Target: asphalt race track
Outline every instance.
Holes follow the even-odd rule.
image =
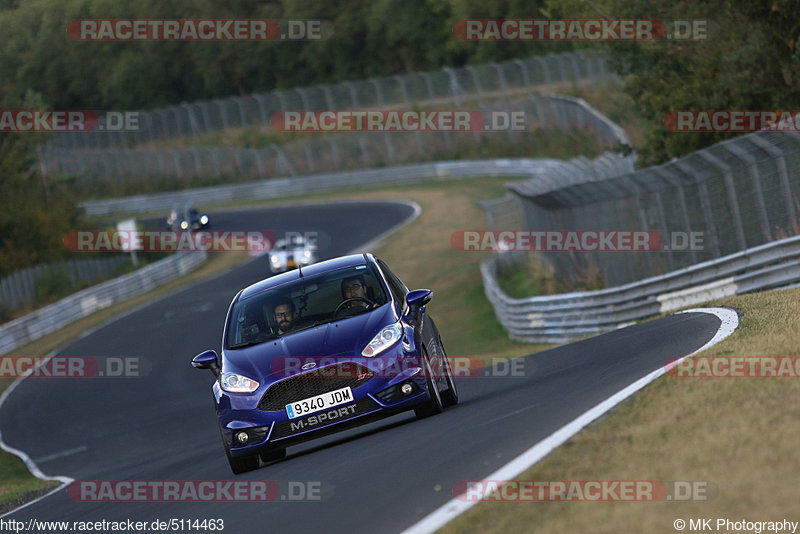
[[[236,478],[231,474],[220,442],[210,392],[213,375],[191,368],[189,359],[206,348],[219,349],[223,319],[232,296],[240,288],[266,276],[266,258],[260,258],[125,315],[63,348],[59,355],[139,358],[144,376],[132,378],[55,379],[30,378],[21,383],[0,410],[0,427],[5,442],[28,453],[47,475],[65,475],[78,480],[275,480],[285,489],[289,481],[312,482],[320,487],[319,499],[252,503],[75,502],[63,490],[6,518],[73,521],[202,519],[223,518],[225,532],[400,532],[452,498],[452,488],[460,481],[481,479],[586,410],[675,357],[691,353],[713,337],[721,321],[705,313],[680,314],[630,327],[540,353],[524,360],[520,376],[461,378],[458,383],[462,403],[426,420],[416,420],[411,412],[290,449],[287,458]],[[320,231],[320,260],[347,253],[412,215],[409,205],[371,202],[268,209],[212,214],[213,229]],[[436,317],[436,298],[427,309]]]

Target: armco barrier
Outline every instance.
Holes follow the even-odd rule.
[[[481,263],[481,271],[486,294],[499,320],[508,331],[512,339],[528,342],[558,343],[624,326],[633,321],[718,298],[760,290],[780,287],[800,280],[800,236],[794,236],[742,251],[711,261],[704,262],[682,269],[628,284],[599,290],[531,297],[519,299],[511,298],[501,290],[496,280],[497,254]]]
[[[85,202],[81,205],[89,215],[104,215],[134,212],[166,211],[175,205],[276,198],[353,187],[484,176],[540,177],[544,179],[555,179],[564,185],[629,172],[633,167],[634,157],[607,152],[592,162],[581,156],[567,162],[553,159],[502,159],[437,162],[344,172],[315,174],[299,177],[269,179],[240,184],[210,187],[183,191]],[[174,276],[174,271],[185,272],[206,258],[205,253],[193,253],[189,256],[176,256],[117,279],[83,291],[24,317],[0,326],[0,354],[56,330],[97,310],[145,291]],[[629,144],[621,129],[581,99],[553,96],[539,96],[553,104],[554,116],[539,116],[540,121],[548,127],[567,129],[577,126],[592,128],[602,142],[610,144]]]
[[[175,205],[200,204],[241,200],[268,199],[336,190],[341,188],[408,183],[424,180],[489,176],[530,177],[540,181],[548,188],[569,186],[631,172],[635,161],[635,155],[624,156],[613,152],[607,152],[592,162],[584,157],[574,158],[568,162],[552,159],[503,158],[432,162],[364,169],[271,178],[236,184],[215,186],[186,190],[84,202],[80,205],[88,215],[106,215],[110,214],[155,211],[167,211]],[[554,95],[540,95],[535,98],[548,103],[551,114],[542,113],[540,121],[544,127],[568,130],[577,127],[587,127],[595,131],[599,141],[608,145],[629,146],[629,140],[621,128],[581,99]]]
[[[440,180],[476,177],[489,177],[507,176],[512,177],[541,176],[556,177],[566,180],[576,177],[580,168],[589,160],[581,157],[566,163],[562,160],[509,158],[426,163],[355,171],[317,174],[308,176],[271,179],[234,185],[214,186],[189,190],[84,202],[80,205],[88,215],[101,215],[155,211],[168,212],[173,205],[216,203],[243,200],[269,199],[330,191],[350,187],[375,186],[415,182],[425,180]],[[612,168],[622,172],[632,169],[632,160],[612,153],[606,153],[597,160],[605,168]]]
[[[662,164],[598,181],[588,180],[569,185],[552,186],[538,179],[508,185],[510,189],[519,199],[522,206],[523,229],[582,230],[589,226],[598,229],[631,229],[659,232],[670,245],[649,254],[596,251],[570,255],[548,255],[552,268],[571,281],[580,280],[587,267],[596,272],[604,287],[618,286],[715,259],[800,233],[800,133],[787,131],[761,131],[724,141]],[[677,234],[702,236],[702,244],[690,247],[680,247],[671,239]]]
[[[117,133],[108,128],[75,135],[68,133],[55,134],[50,148],[77,149],[124,147],[178,137],[191,137],[256,125],[269,128],[272,114],[280,110],[367,109],[406,108],[416,105],[461,105],[462,101],[476,100],[482,106],[487,101],[502,99],[508,101],[535,88],[584,82],[605,83],[617,78],[605,68],[605,58],[587,51],[577,51],[453,68],[447,66],[437,70],[362,80],[295,88],[241,96],[183,103],[171,107],[137,112],[139,131]]]
[[[203,251],[176,254],[133,272],[76,293],[18,319],[0,325],[0,354],[4,354],[105,308],[151,290],[196,268],[207,259],[207,253]]]
[[[264,199],[334,190],[344,187],[357,187],[412,182],[421,180],[493,176],[535,177],[548,182],[550,187],[556,184],[563,186],[601,179],[631,171],[635,157],[608,152],[593,161],[580,157],[567,162],[551,159],[504,159],[437,162],[344,172],[316,174],[298,177],[270,179],[240,184],[210,187],[192,190],[86,202],[82,204],[88,215],[104,215],[131,212],[165,211],[177,204],[198,204],[241,200]],[[69,297],[45,309],[0,327],[0,352],[5,352],[91,313],[136,293],[120,291],[113,281]],[[576,127],[590,127],[596,132],[600,140],[609,144],[629,144],[625,132],[581,99],[552,96],[537,97],[550,103],[553,110],[564,110],[545,120],[544,114],[540,118],[547,126],[565,129]],[[122,278],[134,277],[143,273],[139,272]]]
[[[511,113],[523,113],[524,123],[520,129],[457,131],[355,131],[337,135],[322,135],[252,148],[229,146],[190,146],[172,149],[147,148],[82,150],[60,149],[45,149],[40,154],[39,168],[42,174],[56,177],[72,176],[84,185],[97,182],[127,183],[131,184],[168,179],[173,183],[188,186],[199,181],[206,183],[236,183],[280,177],[309,175],[322,172],[353,171],[386,167],[425,161],[434,161],[459,150],[470,151],[479,140],[521,147],[530,142],[531,132],[560,130],[565,131],[587,130],[593,132],[599,144],[608,147],[627,142],[623,132],[614,124],[580,99],[547,95],[532,95],[481,107],[476,110],[486,114],[502,113],[506,118]]]

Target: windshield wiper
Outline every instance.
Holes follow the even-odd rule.
[[[254,340],[244,342],[229,346],[229,349],[236,349],[243,348],[263,343],[269,340],[274,339],[278,336],[274,334],[270,334],[264,337],[260,337]]]
[[[326,324],[332,321],[326,320],[321,320],[323,321],[318,321],[308,324],[302,326],[302,327],[294,329],[289,332],[287,332],[287,334],[296,332],[308,329],[325,324]]]

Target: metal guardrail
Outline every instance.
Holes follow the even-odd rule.
[[[593,162],[581,157],[566,162],[553,159],[502,159],[437,162],[345,172],[316,174],[302,177],[286,177],[232,185],[218,186],[175,192],[85,202],[81,205],[89,215],[104,215],[133,212],[166,211],[176,204],[201,204],[214,202],[273,198],[352,187],[483,176],[549,176],[560,173],[562,177],[578,175],[580,170],[594,168],[624,172],[632,169],[633,157],[608,152]],[[54,331],[93,312],[146,291],[193,268],[205,259],[206,255],[198,252],[187,255],[176,255],[119,278],[79,292],[45,308],[0,326],[0,354]],[[575,126],[592,128],[602,142],[627,142],[623,132],[610,121],[580,99],[542,96],[557,104],[554,108],[569,111],[554,114],[555,120],[545,120],[545,116],[538,116],[540,123],[566,130]]]
[[[122,253],[100,258],[78,259],[37,265],[20,270],[0,279],[0,305],[11,307],[33,305],[37,297],[37,287],[43,277],[49,276],[75,284],[95,281],[111,275],[115,271],[119,273],[121,266],[131,263],[129,254]]]
[[[199,252],[179,253],[149,265],[133,272],[76,293],[29,314],[4,324],[0,325],[0,354],[4,354],[103,309],[151,290],[194,269],[203,263],[209,257],[204,250]]]
[[[43,174],[54,176],[71,176],[85,186],[91,183],[109,183],[116,187],[126,184],[156,183],[165,181],[177,189],[200,183],[228,184],[288,176],[300,176],[323,172],[365,170],[425,161],[434,161],[461,151],[469,153],[478,142],[493,143],[522,149],[529,145],[531,132],[559,130],[564,131],[587,130],[593,132],[599,144],[609,146],[628,141],[617,126],[579,99],[546,95],[521,95],[515,100],[505,99],[478,109],[487,122],[496,114],[524,113],[524,124],[522,129],[459,131],[358,131],[323,135],[252,148],[233,146],[189,146],[172,149],[151,148],[86,150],[50,149],[41,152],[39,166]]]
[[[608,152],[593,161],[580,157],[567,162],[553,159],[503,159],[438,162],[297,177],[272,179],[235,185],[217,186],[185,191],[86,202],[81,205],[89,215],[104,215],[128,212],[166,211],[174,205],[187,203],[200,204],[213,202],[272,198],[351,187],[411,182],[429,179],[437,180],[483,176],[526,176],[555,179],[562,185],[603,178],[632,170],[634,157]],[[157,285],[156,281],[171,278],[188,270],[201,255],[197,253],[189,256],[178,256],[167,259],[125,276],[78,293],[20,319],[0,326],[0,353],[8,351],[116,302],[143,292]],[[558,128],[587,127],[593,129],[603,142],[628,144],[624,132],[581,99],[551,96],[544,96],[555,110],[568,110],[568,113],[554,113],[549,121],[539,117],[541,124]]]
[[[566,231],[583,229],[657,231],[665,241],[662,249],[645,252],[554,252],[537,255],[565,280],[578,281],[588,276],[608,289],[516,299],[504,295],[495,278],[499,270],[516,262],[516,254],[496,254],[481,265],[485,290],[499,320],[514,339],[532,342],[560,342],[617,328],[629,322],[719,297],[784,286],[800,281],[800,174],[800,133],[767,130],[728,140],[661,165],[628,172],[594,174],[598,168],[587,168],[563,180],[570,173],[564,168],[554,176],[539,176],[507,186],[514,195],[482,203],[491,229],[549,230]],[[701,235],[703,246],[673,247],[672,235]],[[497,221],[512,221],[513,226],[501,228]]]
[[[519,341],[557,343],[625,326],[633,321],[718,298],[778,287],[800,280],[800,236],[795,236],[742,251],[717,259],[632,283],[604,289],[515,299],[504,294],[496,279],[499,256],[495,255],[481,263],[481,271],[486,294],[499,320],[508,331],[511,338]]]
[[[444,67],[438,70],[303,87],[210,100],[201,100],[158,109],[138,111],[140,130],[119,132],[108,129],[79,134],[61,133],[56,135],[50,145],[51,149],[80,150],[94,148],[125,147],[180,137],[193,137],[231,129],[257,126],[269,128],[272,115],[278,110],[320,110],[379,109],[395,107],[409,107],[414,104],[441,105],[445,103],[459,105],[465,100],[476,100],[480,106],[493,99],[509,100],[536,87],[592,81],[602,83],[616,79],[616,75],[606,69],[604,57],[584,51],[545,55],[454,68]]]
[[[578,265],[595,270],[604,286],[615,286],[654,276],[733,253],[800,233],[800,133],[786,131],[762,131],[727,140],[663,164],[619,175],[599,182],[591,179],[552,187],[538,179],[509,185],[509,189],[518,196],[523,206],[524,229],[577,230],[586,228],[587,221],[596,229],[658,231],[671,246],[649,254],[621,252],[583,252],[572,257],[568,255],[547,256],[553,268],[567,279],[580,279]],[[702,246],[683,248],[672,245],[672,236],[679,234],[703,236]]]
[[[568,185],[633,171],[634,155],[623,156],[613,152],[607,152],[592,162],[583,156],[567,161],[553,159],[505,158],[431,162],[356,170],[310,174],[299,176],[285,176],[236,184],[215,186],[179,191],[83,202],[79,205],[90,215],[155,211],[168,211],[173,205],[200,204],[241,200],[267,199],[329,191],[342,188],[417,182],[415,181],[485,176],[534,177],[540,180],[550,180],[549,187]],[[599,141],[609,146],[629,144],[624,131],[582,99],[549,95],[538,95],[536,101],[552,104],[546,107],[539,106],[537,118],[542,127],[564,130],[585,128],[595,132]],[[241,160],[234,157],[222,158],[229,165],[237,165]],[[219,149],[223,153],[236,149]]]
[[[184,191],[154,194],[84,202],[80,205],[88,215],[102,215],[137,212],[158,211],[167,212],[173,205],[190,203],[196,205],[218,202],[280,198],[288,196],[316,193],[351,187],[375,186],[417,182],[418,181],[507,176],[511,177],[534,176],[560,171],[565,164],[562,160],[550,159],[531,159],[504,158],[500,159],[437,162],[346,172],[317,174],[308,176],[272,179],[233,185],[207,187]],[[629,166],[627,159],[613,154],[606,154],[600,158],[609,165]],[[585,158],[579,158],[575,166],[582,165]]]

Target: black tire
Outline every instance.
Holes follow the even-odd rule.
[[[437,386],[433,378],[433,372],[429,362],[427,352],[423,347],[422,353],[423,362],[426,378],[426,383],[428,391],[431,397],[429,401],[414,409],[416,416],[421,419],[427,417],[441,413],[444,409],[441,396]]]
[[[282,459],[286,456],[286,449],[276,449],[278,450],[273,450],[260,453],[260,457],[262,461],[266,462],[270,462]]]
[[[228,451],[228,460],[232,473],[237,475],[258,469],[259,467],[259,458],[257,455],[244,457],[232,457]]]
[[[443,392],[441,394],[442,403],[444,407],[454,406],[458,404],[458,394],[456,385],[454,379],[452,369],[448,360],[443,346],[440,339],[439,344],[442,350],[441,353],[444,360],[444,365],[446,369],[446,377],[448,388]]]

